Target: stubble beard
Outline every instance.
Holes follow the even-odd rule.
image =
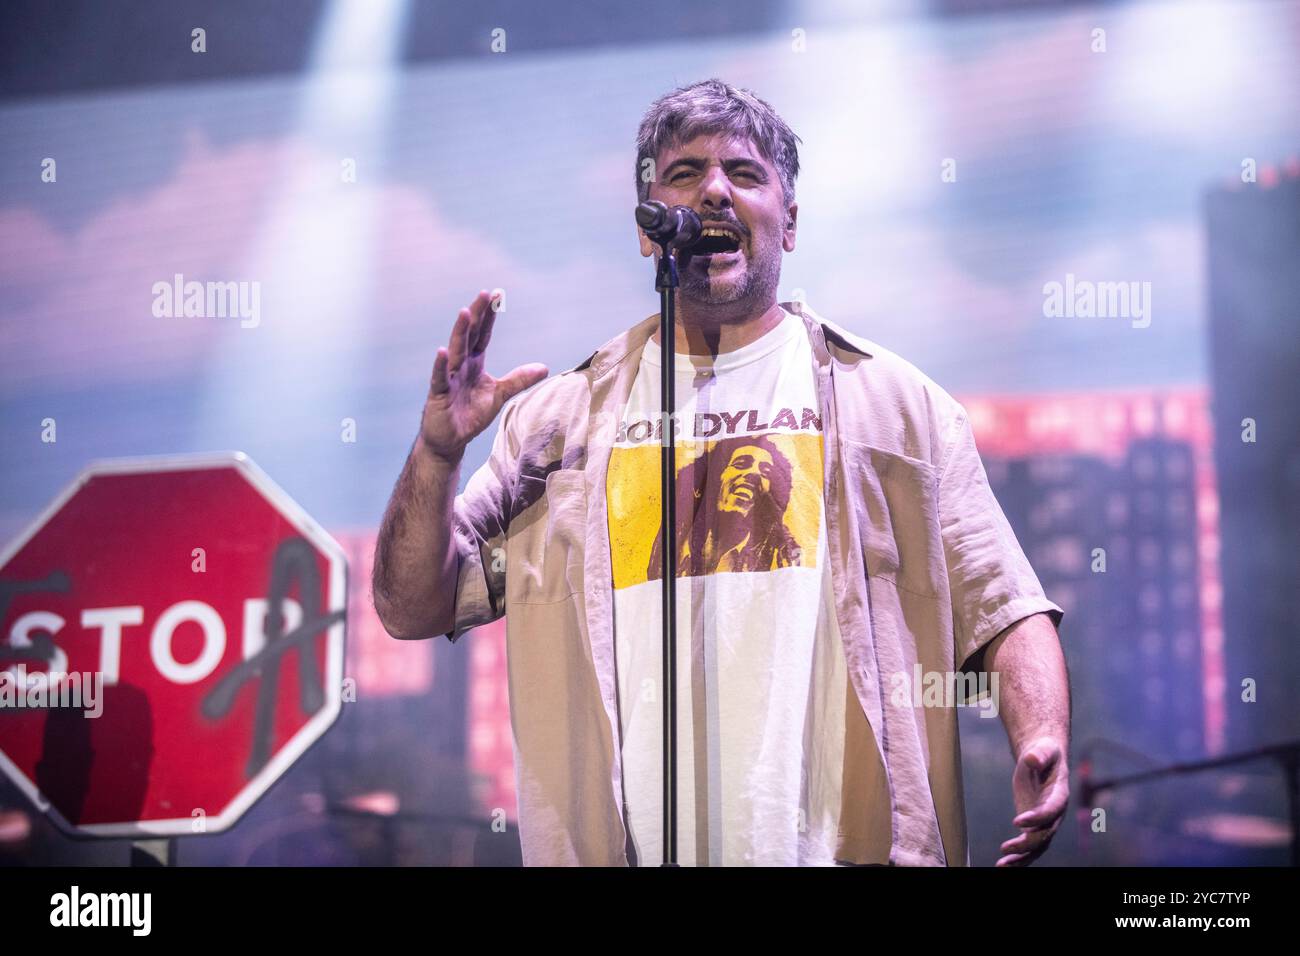
[[[780,246],[768,250],[751,244],[752,258],[745,257],[743,272],[737,282],[727,282],[709,277],[709,273],[684,260],[684,268],[679,268],[679,285],[678,294],[681,310],[703,318],[719,320],[748,317],[755,312],[765,310],[774,297],[779,283],[781,262]]]

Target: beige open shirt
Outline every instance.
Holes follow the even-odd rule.
[[[824,494],[835,605],[849,678],[838,860],[903,865],[969,865],[956,708],[895,704],[892,675],[970,670],[982,666],[982,648],[1004,628],[1029,615],[1047,611],[1059,625],[1063,611],[1048,600],[988,485],[963,406],[903,359],[817,315],[804,303],[782,303],[803,318],[812,346],[825,440]],[[611,560],[606,511],[606,470],[615,433],[636,376],[643,347],[659,325],[658,312],[606,343],[577,367],[550,378],[505,404],[490,455],[455,500],[455,537],[460,557],[452,639],[506,613],[509,689],[521,841],[524,865],[628,865],[615,670]]]

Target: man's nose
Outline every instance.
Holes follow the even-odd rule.
[[[701,178],[700,189],[700,202],[702,207],[715,208],[730,208],[732,204],[730,182],[724,170],[719,166],[710,166],[704,172]]]

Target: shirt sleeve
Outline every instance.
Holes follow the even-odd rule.
[[[513,497],[518,481],[518,447],[512,439],[511,428],[515,404],[511,402],[505,406],[487,459],[470,477],[463,492],[454,499],[453,536],[459,558],[454,608],[453,627],[445,636],[454,643],[469,629],[498,620],[505,612],[505,546]]]
[[[1058,628],[1063,617],[1062,609],[1047,598],[990,486],[964,409],[953,426],[954,437],[947,448],[939,479],[939,513],[953,612],[956,663],[959,671],[980,670],[985,645],[1003,630],[1031,614],[1047,613]]]

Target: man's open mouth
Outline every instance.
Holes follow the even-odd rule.
[[[740,250],[741,243],[737,234],[729,230],[709,227],[705,227],[700,238],[690,250],[692,256],[710,256],[716,254],[730,254]]]

